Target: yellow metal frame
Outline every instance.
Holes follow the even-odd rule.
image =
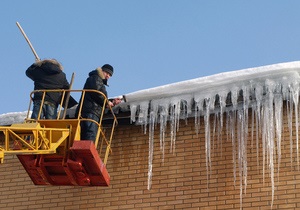
[[[3,137],[0,141],[0,160],[3,164],[5,154],[20,154],[24,155],[29,154],[58,154],[66,156],[70,147],[72,146],[74,141],[80,141],[80,122],[85,120],[94,122],[98,126],[98,130],[95,145],[98,151],[100,157],[105,165],[107,164],[109,154],[112,152],[111,145],[114,131],[117,124],[117,120],[112,109],[108,104],[108,100],[103,93],[95,90],[39,90],[31,92],[30,97],[30,101],[27,116],[23,124],[13,124],[10,126],[0,126],[0,136],[2,132]],[[103,96],[105,100],[104,101],[102,110],[99,114],[99,122],[86,118],[82,118],[81,113],[83,100],[86,92],[94,92]],[[62,99],[58,109],[57,119],[40,119],[45,96],[47,92],[62,92]],[[64,117],[67,110],[63,109],[63,102],[66,94],[70,94],[73,92],[77,92],[81,93],[82,99],[80,104],[78,104],[79,108],[79,113],[77,118],[67,119],[61,118],[63,112]],[[33,94],[37,92],[42,92],[43,94],[40,110],[37,119],[30,119],[30,111],[33,104]],[[102,123],[106,108],[107,106],[113,116],[113,122],[107,130],[103,128]]]

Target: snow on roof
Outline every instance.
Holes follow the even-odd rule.
[[[267,78],[283,78],[289,75],[295,76],[299,79],[300,67],[300,61],[295,61],[293,62],[281,63],[277,64],[245,69],[241,70],[226,72],[213,75],[175,83],[143,90],[131,93],[125,95],[128,102],[132,102],[148,100],[170,97],[181,95],[194,93],[198,93],[202,91],[209,92],[215,92],[223,89],[229,90],[233,87],[243,82],[248,81],[258,81],[263,80]]]
[[[25,112],[14,112],[3,114],[0,115],[0,125],[10,125],[14,123],[23,123],[25,119],[27,116],[27,111],[23,111]]]
[[[221,109],[225,107],[229,92],[231,95],[231,102],[234,106],[239,103],[240,92],[242,89],[244,100],[248,100],[247,98],[261,99],[265,94],[265,89],[276,88],[280,88],[284,98],[290,88],[294,86],[296,89],[300,79],[300,61],[295,61],[293,62],[282,63],[234,71],[217,74],[170,84],[153,88],[142,90],[125,95],[126,100],[127,102],[120,105],[122,111],[129,107],[131,114],[131,121],[143,124],[147,123],[148,112],[149,108],[155,112],[154,115],[158,115],[160,111],[164,112],[171,107],[174,106],[179,109],[178,104],[184,102],[186,105],[186,113],[191,114],[193,106],[197,105],[199,110],[203,110],[203,106],[209,105],[211,109],[215,109],[214,102],[223,103]]]

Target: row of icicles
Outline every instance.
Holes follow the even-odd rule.
[[[274,165],[277,162],[279,172],[281,157],[281,148],[283,124],[283,112],[285,108],[288,122],[288,129],[290,133],[290,155],[292,164],[293,149],[295,146],[296,150],[297,163],[299,167],[298,115],[299,109],[298,103],[299,99],[299,83],[294,79],[286,79],[285,82],[267,79],[265,81],[258,83],[251,82],[237,86],[231,87],[227,90],[222,90],[204,94],[200,93],[178,96],[171,98],[153,100],[130,104],[131,110],[131,120],[143,126],[145,134],[149,129],[148,189],[150,189],[152,184],[152,171],[154,136],[156,125],[159,124],[160,136],[160,149],[164,162],[166,128],[169,123],[170,129],[170,151],[175,153],[176,137],[176,133],[179,129],[179,123],[180,119],[195,118],[195,132],[198,134],[200,130],[201,119],[203,119],[205,127],[205,146],[207,177],[208,180],[211,168],[212,137],[216,132],[221,133],[223,129],[226,129],[226,134],[231,141],[233,149],[232,155],[234,180],[236,180],[237,172],[240,179],[240,203],[242,207],[242,196],[247,187],[247,143],[250,139],[255,142],[258,160],[258,150],[260,143],[262,144],[263,170],[263,178],[265,174],[266,167],[268,167],[272,185],[272,206],[273,206],[275,186],[274,175]],[[296,147],[292,137],[293,127],[295,127],[296,141]],[[211,118],[217,119],[218,123],[213,123],[213,128],[211,128]],[[248,135],[249,127],[251,130],[251,139]],[[295,125],[293,125],[293,117],[295,120]],[[249,125],[250,120],[253,122]]]

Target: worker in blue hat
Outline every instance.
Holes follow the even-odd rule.
[[[102,110],[104,103],[104,94],[107,98],[106,86],[108,86],[108,81],[113,74],[114,68],[110,64],[106,64],[101,67],[99,67],[94,70],[90,72],[83,89],[88,89],[97,90],[103,93],[103,95],[95,92],[85,92],[81,113],[81,117],[91,119],[99,123],[101,112],[102,114]],[[91,140],[95,142],[98,129],[98,125],[91,121],[81,120],[81,140]],[[115,100],[111,101],[108,101],[107,104],[112,107],[120,103],[120,100]],[[78,105],[76,112],[76,116],[78,117],[79,107]],[[81,97],[79,105],[81,103],[82,97]]]

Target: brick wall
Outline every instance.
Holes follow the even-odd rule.
[[[148,133],[144,134],[141,126],[129,125],[118,125],[112,146],[113,152],[109,158],[107,167],[112,180],[109,187],[82,187],[64,186],[60,187],[46,186],[34,186],[16,157],[12,156],[6,156],[4,164],[0,164],[0,209],[135,209],[240,209],[240,180],[237,169],[236,183],[234,182],[231,140],[226,139],[225,130],[222,135],[222,144],[215,139],[212,154],[212,165],[209,179],[207,176],[205,148],[204,125],[201,125],[200,135],[195,134],[194,119],[190,119],[187,123],[181,122],[176,141],[176,149],[174,153],[170,153],[170,139],[167,135],[164,160],[162,162],[162,154],[159,149],[159,132],[155,133],[152,186],[150,190],[147,190],[148,172]],[[282,155],[279,176],[276,164],[275,173],[275,191],[273,209],[300,209],[300,173],[297,167],[295,147],[293,154],[293,162],[291,166],[289,135],[286,120],[285,125],[282,144]],[[256,146],[251,144],[251,140],[248,140],[248,168],[247,189],[243,194],[242,203],[243,209],[271,209],[271,184],[268,169],[266,165],[265,177],[263,177],[262,156],[261,146],[259,153],[259,158],[257,162],[257,155]],[[249,137],[251,131],[249,127]]]

